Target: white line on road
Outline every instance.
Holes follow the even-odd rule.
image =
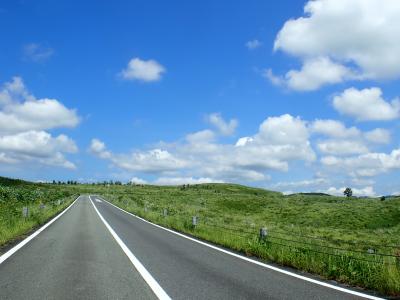
[[[22,241],[18,244],[9,250],[1,256],[0,257],[0,264],[4,262],[6,260],[25,245],[34,238],[59,218],[72,207],[72,205],[81,197],[79,196],[78,198],[74,200],[74,202],[70,204],[67,208],[55,217],[50,221]]]
[[[155,294],[159,299],[168,300],[172,299],[168,295],[158,283],[129,249],[125,244],[108,223],[100,213],[95,205],[92,200],[90,195],[89,198],[93,206],[100,218],[103,222],[111,234],[127,256],[133,265],[147,283]]]
[[[99,199],[97,198],[96,198],[95,197],[95,201],[101,203],[103,202]]]
[[[205,246],[224,253],[257,265],[291,276],[306,281],[322,286],[340,291],[346,293],[361,297],[368,299],[379,300],[384,300],[384,299],[363,293],[351,290],[330,284],[317,280],[310,278],[285,270],[275,267],[244,256],[240,255],[207,243],[185,235],[181,233],[175,231],[161,226],[144,219],[129,212],[113,204],[102,198],[104,202],[109,204],[122,211],[132,216],[156,227],[174,234]]]

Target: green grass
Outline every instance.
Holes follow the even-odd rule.
[[[60,187],[41,184],[34,184],[18,180],[13,180],[0,177],[0,247],[24,235],[33,229],[43,224],[52,217],[64,209],[75,199],[78,194],[69,187]],[[28,207],[29,213],[28,217],[23,217],[22,211],[23,207]]]
[[[383,201],[379,199],[365,199],[303,194],[285,196],[280,193],[230,184],[202,184],[183,189],[179,187],[139,186],[124,186],[96,187],[96,192],[121,207],[154,222],[216,243],[253,256],[320,275],[326,278],[379,291],[386,294],[396,295],[400,294],[400,256],[400,214],[400,198]],[[258,232],[261,227],[267,227],[268,235],[267,240],[259,241]],[[199,217],[199,225],[193,228],[190,218],[195,215]],[[163,209],[168,210],[168,216],[163,216]],[[367,249],[373,249],[375,254],[369,254]],[[393,256],[380,256],[382,254]]]
[[[96,185],[80,185],[76,186],[41,184],[33,184],[22,182],[3,183],[0,177],[0,245],[10,239],[26,232],[44,221],[64,206],[53,206],[55,199],[65,198],[65,207],[77,193],[101,195],[116,205],[156,223],[241,252],[245,254],[320,275],[325,278],[379,291],[388,295],[400,295],[400,197],[383,201],[371,198],[365,199],[337,197],[320,194],[298,194],[287,196],[277,192],[231,184],[205,184],[182,187],[139,186],[115,185],[110,186]],[[28,220],[24,220],[21,216],[22,205],[32,205],[33,216]],[[261,227],[267,228],[268,234],[266,240],[259,240],[258,233]],[[38,209],[40,203],[45,203],[49,210],[47,215]],[[198,216],[199,223],[195,228],[192,224],[192,216]],[[373,249],[374,253],[369,254],[368,249]],[[162,215],[165,208],[168,216]],[[9,194],[13,194],[11,198],[4,197]],[[3,189],[9,189],[5,194]]]

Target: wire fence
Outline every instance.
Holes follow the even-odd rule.
[[[391,254],[379,253],[374,250],[374,252],[368,252],[324,245],[293,239],[274,236],[269,232],[264,239],[261,239],[258,232],[254,231],[249,231],[242,229],[238,229],[226,226],[208,223],[201,223],[201,225],[219,230],[226,231],[233,235],[248,239],[253,239],[258,238],[263,243],[267,245],[268,244],[291,248],[303,252],[309,252],[338,257],[345,257],[352,260],[362,261],[370,263],[385,263],[391,265],[395,265],[400,262],[391,262],[385,261],[385,258],[393,258],[398,261],[400,260],[400,256]],[[365,257],[373,258],[372,260]],[[331,252],[327,251],[331,250]]]
[[[143,207],[136,205],[137,213],[141,213],[148,214],[149,212],[158,213],[162,216],[164,220],[173,219],[177,222],[191,224],[191,233],[196,236],[196,231],[208,228],[207,230],[215,230],[249,241],[257,241],[261,246],[270,247],[282,247],[291,249],[292,252],[312,253],[346,259],[366,262],[368,263],[394,265],[400,267],[400,245],[388,245],[365,242],[355,242],[308,235],[301,232],[285,231],[277,229],[268,230],[260,226],[260,229],[253,223],[250,229],[233,224],[230,224],[210,222],[210,218],[198,218],[198,216],[192,216],[174,213],[169,215],[166,208],[162,209],[158,207]],[[265,229],[265,236],[261,236],[261,229]],[[363,247],[357,249],[353,247]]]

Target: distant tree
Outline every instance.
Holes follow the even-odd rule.
[[[386,197],[385,196],[381,196],[380,199],[381,201],[385,201]]]
[[[347,197],[351,197],[353,193],[351,188],[347,187],[344,191],[343,194]]]
[[[54,179],[52,183],[55,184],[56,184],[56,181]]]

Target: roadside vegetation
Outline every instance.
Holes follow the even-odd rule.
[[[97,193],[118,206],[131,212],[154,222],[256,257],[320,275],[325,278],[394,295],[400,295],[400,198],[396,197],[382,201],[381,198],[368,198],[338,197],[320,194],[297,194],[285,196],[281,193],[231,184],[203,184],[177,187],[163,187],[147,185],[96,187]],[[193,225],[193,216],[197,216],[197,225]],[[260,236],[260,228],[264,228],[265,236]]]
[[[153,222],[235,250],[245,254],[319,275],[325,278],[356,286],[379,291],[388,295],[400,295],[400,197],[373,198],[339,197],[311,193],[287,195],[277,192],[231,184],[206,184],[169,187],[163,186],[110,184],[64,184],[57,182],[50,184],[34,184],[21,181],[9,181],[0,178],[0,246],[28,232],[33,228],[43,223],[67,206],[80,194],[96,194],[124,209]],[[29,218],[22,217],[23,206],[28,206],[30,211]],[[59,199],[65,200],[58,204]]]
[[[2,249],[7,244],[31,231],[33,229],[43,224],[70,204],[78,195],[77,191],[65,186],[54,186],[46,184],[35,184],[19,180],[13,180],[0,177],[0,254]]]

